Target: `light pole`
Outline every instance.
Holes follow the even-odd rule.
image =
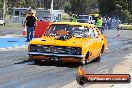
[[[3,0],[3,22],[5,19],[5,0]]]
[[[0,8],[0,20],[3,19],[3,9],[2,3],[3,2],[0,2],[0,6],[2,7],[1,7]]]
[[[51,2],[51,17],[53,14],[53,0]]]

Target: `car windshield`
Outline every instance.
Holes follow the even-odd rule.
[[[51,21],[52,20],[51,17],[42,17],[47,21]]]
[[[84,23],[88,23],[88,21],[84,19],[85,20],[79,19],[77,19],[77,22]]]
[[[78,16],[78,19],[89,19],[89,16],[85,16],[81,15],[83,16]]]
[[[59,24],[52,24],[47,30],[45,33],[45,36],[59,36],[60,34],[71,35],[73,36],[71,37],[82,38],[87,38],[88,37],[88,33],[89,29],[86,27],[79,25],[73,25]]]
[[[0,20],[3,20],[2,16],[0,14]]]

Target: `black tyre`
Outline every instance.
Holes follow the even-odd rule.
[[[93,60],[95,62],[99,62],[101,59],[101,52],[98,57]]]
[[[93,60],[95,62],[99,62],[101,59],[101,57],[104,51],[104,45],[103,45],[100,53],[98,57]]]
[[[78,64],[82,66],[87,65],[87,60],[84,58],[84,59],[82,62],[78,62],[80,63]]]
[[[101,56],[104,52],[104,48],[105,49],[103,44],[101,51]]]
[[[82,65],[87,65],[88,63],[89,52],[88,52],[82,63]]]
[[[87,63],[85,58],[82,63],[81,61],[81,65],[86,65]]]
[[[40,64],[41,62],[41,60],[34,60],[35,64]]]

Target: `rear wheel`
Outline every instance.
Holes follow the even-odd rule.
[[[41,60],[38,60],[36,59],[34,60],[35,64],[40,64],[41,62]]]

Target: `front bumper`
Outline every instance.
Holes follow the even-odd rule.
[[[27,54],[30,56],[41,56],[52,57],[56,57],[67,58],[71,58],[80,59],[84,59],[85,56],[83,55],[71,55],[63,54],[59,54],[47,53],[33,52],[28,52]]]

